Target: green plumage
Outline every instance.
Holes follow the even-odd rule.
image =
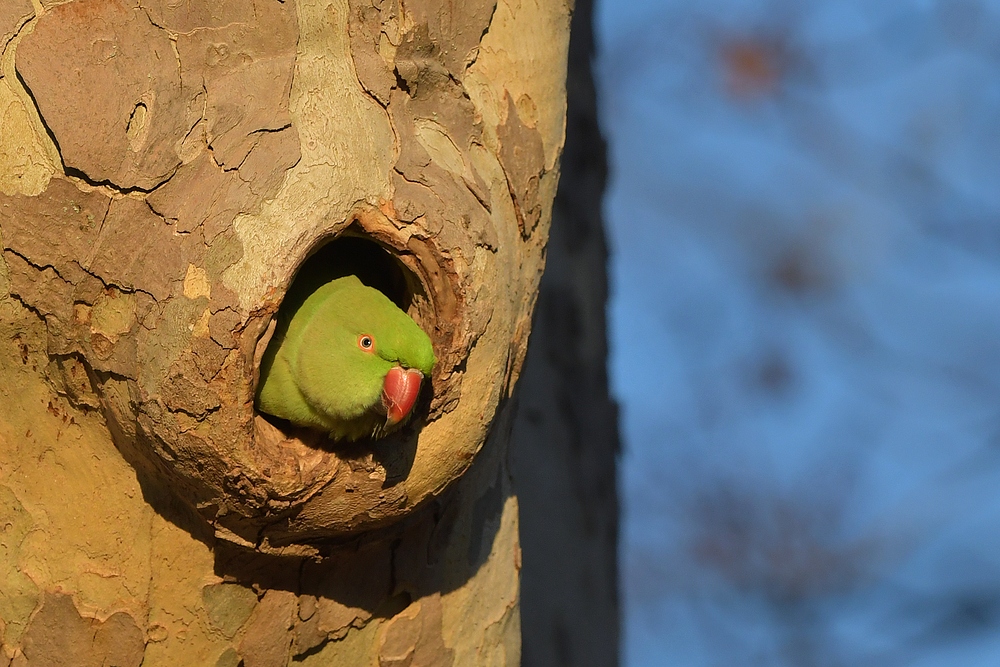
[[[430,339],[411,318],[379,291],[365,285],[351,274],[326,283],[316,289],[290,293],[279,315],[276,329],[262,361],[257,403],[259,410],[297,425],[325,430],[335,439],[355,440],[364,437],[381,435],[386,425],[386,414],[382,405],[382,390],[386,376],[394,366],[419,370],[429,379],[435,360]],[[374,343],[371,350],[363,350],[358,340],[369,335]]]

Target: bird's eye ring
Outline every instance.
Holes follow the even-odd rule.
[[[370,335],[364,334],[359,337],[358,342],[358,346],[363,350],[369,352],[374,349],[374,340]]]

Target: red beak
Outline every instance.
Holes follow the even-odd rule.
[[[384,382],[382,394],[382,401],[387,413],[387,420],[389,425],[394,425],[404,420],[408,415],[416,402],[419,393],[423,375],[420,371],[396,366],[389,370]]]

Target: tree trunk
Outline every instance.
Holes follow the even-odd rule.
[[[565,126],[565,79],[570,8],[562,3],[406,0],[5,0],[0,8],[0,243],[0,665],[227,665],[517,665],[520,659],[518,508],[507,465],[515,385],[524,356],[549,229]],[[430,333],[439,361],[415,423],[388,438],[345,446],[254,413],[258,365],[283,296],[306,261],[337,272],[346,258]]]
[[[617,409],[609,395],[605,306],[607,299],[607,250],[600,211],[606,174],[605,145],[598,126],[596,96],[591,67],[594,50],[591,0],[577,0],[572,18],[568,73],[568,114],[566,142],[536,316],[525,366],[518,388],[519,404],[512,440],[512,472],[521,515],[520,528],[523,557],[521,595],[524,667],[612,667],[618,664],[619,628],[617,573],[618,516],[616,461],[619,448]]]

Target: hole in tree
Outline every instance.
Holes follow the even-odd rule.
[[[365,285],[381,292],[400,309],[409,314],[420,324],[421,319],[414,306],[414,288],[422,294],[419,280],[393,255],[379,243],[364,235],[356,225],[352,225],[339,236],[317,246],[297,270],[269,330],[258,342],[256,365],[259,369],[262,361],[273,354],[270,344],[275,325],[282,320],[287,322],[290,318],[317,289],[334,280],[351,275],[355,276]]]
[[[420,323],[421,304],[426,302],[422,286],[417,277],[390,251],[369,237],[358,226],[351,226],[339,236],[319,245],[300,266],[288,288],[274,323],[295,312],[315,290],[333,280],[353,274],[364,284],[383,293],[398,307]],[[339,459],[362,459],[371,455],[385,470],[385,486],[392,486],[406,477],[413,462],[416,444],[415,430],[420,414],[427,411],[431,392],[428,382],[409,422],[397,431],[377,440],[340,441],[335,443],[324,433],[308,427],[300,427],[258,410],[257,445],[267,450],[274,461],[284,460],[292,463],[292,475],[306,477],[293,470],[298,466],[293,462],[307,450],[335,453]],[[271,335],[267,334],[258,342],[258,368],[269,363]],[[315,471],[319,474],[324,465],[320,465]],[[279,465],[271,472],[276,475]]]
[[[300,300],[331,280],[354,274],[362,283],[383,293],[403,311],[409,311],[414,297],[408,279],[409,270],[382,246],[373,240],[359,235],[353,228],[349,228],[344,234],[321,246],[309,256],[298,271],[288,291],[289,295],[298,294]],[[281,306],[281,310],[287,312],[296,310],[302,304],[288,300],[295,297],[289,296]]]

